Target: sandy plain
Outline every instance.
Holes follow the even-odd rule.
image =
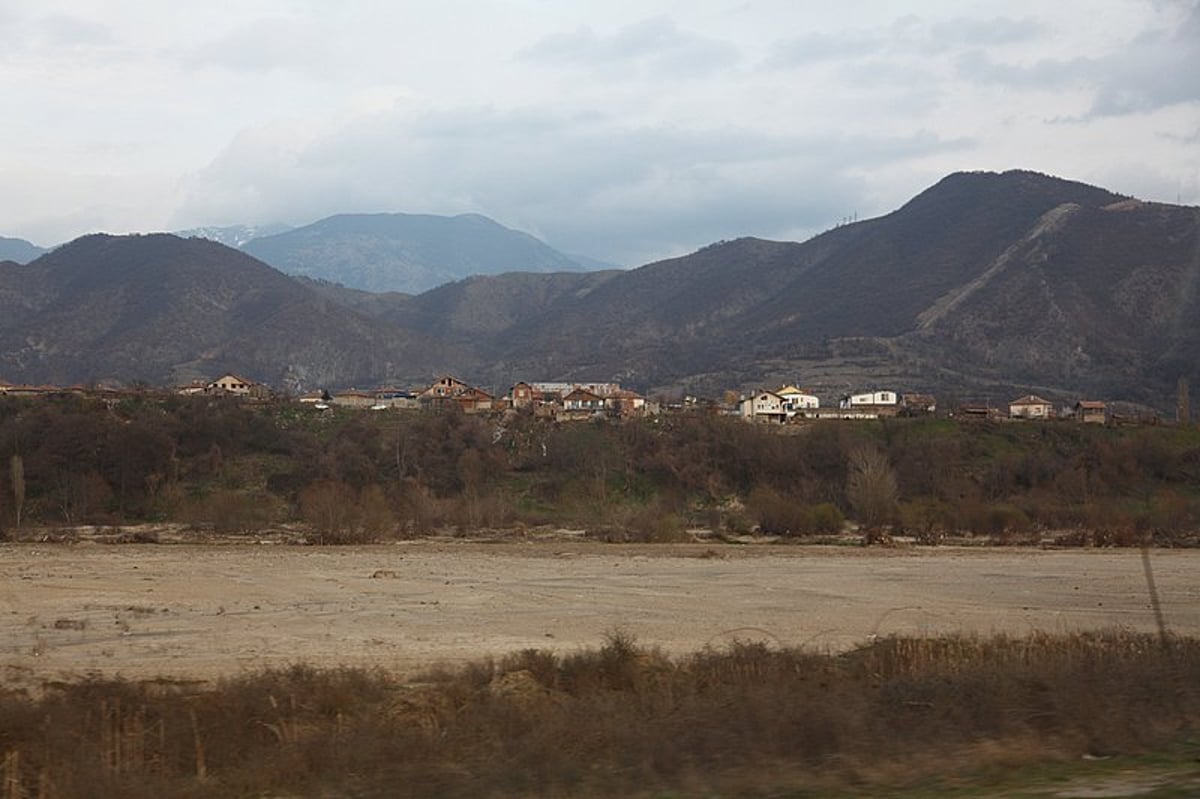
[[[409,674],[437,662],[458,662],[532,647],[568,651],[599,645],[606,633],[619,628],[672,654],[742,639],[837,651],[883,634],[1061,632],[1113,628],[1153,632],[1156,627],[1138,550],[914,549],[751,545],[617,545],[582,542],[500,543],[418,541],[375,546],[326,548],[274,545],[76,545],[0,544],[0,678],[10,687],[99,675],[138,679],[211,680],[265,667],[291,664],[376,666]],[[1178,635],[1200,635],[1200,550],[1155,550],[1150,557],[1167,625]]]

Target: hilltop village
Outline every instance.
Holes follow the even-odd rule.
[[[741,418],[749,423],[784,425],[824,420],[870,420],[882,418],[942,415],[964,419],[1003,420],[1042,420],[1063,419],[1099,424],[1158,423],[1157,415],[1117,413],[1104,400],[1084,399],[1060,405],[1033,394],[1019,396],[1001,407],[987,402],[967,402],[940,409],[935,395],[878,389],[845,394],[824,403],[817,393],[789,384],[774,390],[758,390],[747,393],[727,392],[720,401],[689,396],[673,400],[648,398],[615,382],[555,381],[517,382],[501,397],[447,374],[427,386],[414,389],[393,388],[321,390],[290,397],[294,401],[318,411],[340,408],[371,410],[443,410],[453,406],[470,415],[525,411],[539,418],[562,422],[584,421],[599,418],[629,419],[687,410]],[[227,396],[259,401],[290,398],[261,383],[232,372],[211,380],[198,380],[168,390],[183,395]],[[0,396],[45,396],[73,394],[116,397],[140,390],[84,386],[22,385],[0,381]]]

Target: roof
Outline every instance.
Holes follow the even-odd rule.
[[[1009,402],[1009,406],[1051,405],[1053,404],[1051,402],[1035,395],[1030,394]]]
[[[779,389],[775,392],[777,395],[794,394],[806,394],[807,392],[793,385],[789,384]]]
[[[1104,410],[1106,407],[1106,403],[1102,401],[1097,401],[1081,400],[1077,402],[1075,407],[1082,410]]]
[[[602,398],[597,394],[582,388],[576,388],[564,397],[564,401],[572,399],[580,400],[581,399],[601,400]]]
[[[214,385],[228,378],[231,378],[240,383],[250,386],[255,385],[255,381],[246,378],[234,373],[230,372],[228,373],[224,373],[219,377],[209,382],[208,385]]]

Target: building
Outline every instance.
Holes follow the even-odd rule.
[[[929,394],[907,393],[902,395],[901,400],[902,412],[908,416],[934,415],[937,410],[936,396]]]
[[[233,373],[228,373],[211,382],[206,386],[205,393],[214,394],[224,394],[238,396],[249,396],[256,383]]]
[[[781,398],[784,411],[788,418],[798,415],[804,415],[808,412],[819,409],[820,403],[818,396],[792,385],[787,385],[774,392]]]
[[[740,407],[740,414],[743,419],[750,422],[783,423],[787,418],[783,398],[777,393],[770,391],[759,391],[741,400]]]
[[[839,403],[839,408],[843,410],[854,411],[872,412],[880,416],[893,416],[898,414],[900,410],[900,401],[897,392],[889,390],[875,390],[844,396]]]
[[[1075,405],[1073,411],[1074,418],[1079,422],[1086,423],[1105,424],[1107,421],[1107,405],[1102,401],[1096,401],[1080,400]]]
[[[1029,394],[1019,398],[1009,403],[1009,417],[1015,419],[1048,419],[1054,416],[1052,403],[1036,395]]]
[[[603,398],[605,409],[611,415],[623,418],[642,416],[646,414],[647,410],[645,398],[638,393],[625,389],[620,389]]]

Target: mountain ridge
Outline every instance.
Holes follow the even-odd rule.
[[[235,367],[282,386],[396,382],[416,385],[443,370],[493,388],[524,379],[618,380],[644,391],[671,389],[717,396],[725,389],[797,382],[829,396],[870,385],[1005,401],[1021,393],[1118,397],[1167,409],[1178,377],[1200,382],[1200,209],[1136,200],[1088,185],[1025,171],[950,174],[887,215],[840,226],[799,244],[743,237],[627,271],[518,273],[471,276],[419,294],[371,293],[319,280],[293,279],[242,253],[206,241],[125,237],[120,260],[89,239],[86,254],[70,244],[25,267],[0,264],[0,377],[82,380],[80,363],[104,366],[106,376],[130,379]],[[171,283],[140,262],[173,264]],[[87,263],[107,263],[107,271],[89,276]]]

